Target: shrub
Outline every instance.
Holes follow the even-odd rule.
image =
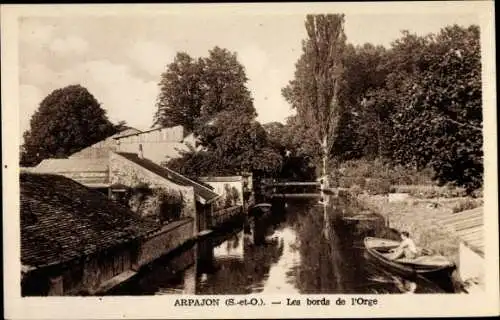
[[[388,160],[382,159],[369,160],[365,159],[360,159],[356,160],[350,160],[342,163],[337,171],[338,174],[342,177],[352,177],[356,180],[357,177],[376,179],[383,179],[387,180],[392,184],[406,184],[410,185],[415,184],[432,184],[433,170],[427,168],[419,171],[415,169],[404,167],[405,166],[391,164]]]
[[[240,195],[238,191],[234,186],[230,188],[229,184],[225,184],[224,189],[225,189],[224,194],[224,201],[223,208],[226,208],[237,205],[240,199]]]
[[[372,179],[374,178],[367,180],[365,188],[369,193],[373,195],[376,194],[388,194],[391,190],[391,184],[389,180],[385,179]]]
[[[352,195],[357,196],[363,192],[362,188],[361,187],[357,185],[352,185],[354,186],[350,187],[350,191]]]
[[[463,211],[473,209],[479,207],[483,204],[482,200],[468,198],[461,201],[455,205],[452,209],[453,213],[457,213]]]
[[[393,185],[395,192],[402,193],[407,193],[413,197],[418,198],[424,199],[435,198],[447,198],[466,197],[466,189],[450,186],[446,186],[422,185]]]
[[[184,207],[184,200],[181,192],[174,192],[170,190],[159,189],[155,189],[154,194],[154,210],[161,223],[177,220],[181,217],[182,210]]]

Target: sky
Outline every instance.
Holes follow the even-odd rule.
[[[236,52],[240,62],[244,65],[258,115],[257,119],[262,123],[275,121],[284,122],[293,112],[281,95],[281,90],[293,77],[296,62],[301,53],[301,40],[305,39],[304,14],[279,14],[202,15],[175,14],[152,16],[120,16],[22,17],[19,21],[19,56],[20,134],[28,129],[30,120],[42,99],[56,89],[73,84],[79,84],[87,88],[102,105],[112,123],[124,120],[131,126],[141,129],[151,128],[159,86],[160,75],[168,64],[172,62],[176,52],[183,51],[194,57],[206,56],[215,45]],[[437,32],[446,25],[455,24],[466,26],[478,23],[476,14],[433,14],[346,14],[345,29],[348,43],[361,44],[367,42],[387,46],[401,35],[401,29],[422,35],[432,32]]]

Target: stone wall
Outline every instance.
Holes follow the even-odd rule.
[[[154,234],[149,236],[141,245],[139,250],[136,268],[139,268],[168,253],[175,249],[194,236],[194,219],[185,219],[183,220],[174,222],[164,227],[159,231]]]
[[[160,188],[181,193],[184,201],[184,206],[182,210],[181,217],[187,217],[196,218],[196,212],[194,188],[190,186],[184,186],[178,185],[166,179],[117,154],[112,152],[109,158],[110,184],[121,184],[130,187],[134,187],[140,184],[147,184],[151,189]]]

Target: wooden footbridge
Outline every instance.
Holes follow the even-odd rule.
[[[320,191],[320,183],[315,181],[304,182],[290,181],[262,180],[260,183],[260,189],[259,191],[261,195],[267,198],[316,198],[321,196]]]
[[[260,187],[258,191],[262,196],[269,198],[319,198],[322,196],[321,191],[321,183],[317,181],[287,181],[267,180],[263,180],[259,182]],[[337,194],[346,188],[324,188],[322,192],[330,194]]]

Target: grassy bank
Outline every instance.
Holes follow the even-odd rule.
[[[456,235],[438,222],[440,218],[447,216],[451,214],[482,205],[482,199],[473,199],[469,197],[447,198],[421,199],[410,197],[405,200],[390,202],[387,196],[375,195],[369,195],[365,193],[357,195],[360,206],[365,208],[369,211],[375,212],[381,214],[390,228],[400,231],[408,231],[418,246],[430,249],[449,258],[459,267],[459,245],[460,241]],[[456,290],[465,286],[464,279],[459,278],[458,272],[454,272],[452,278],[453,284]]]
[[[419,247],[424,247],[447,257],[459,266],[459,240],[453,231],[439,223],[440,219],[449,215],[478,207],[483,205],[481,189],[477,191],[472,195],[467,195],[465,189],[449,185],[438,186],[431,180],[432,174],[429,170],[417,172],[400,167],[393,167],[379,160],[370,161],[362,160],[343,163],[339,170],[335,172],[334,186],[348,188],[351,201],[357,203],[352,207],[356,211],[349,214],[377,213],[384,217],[388,230],[408,231]],[[455,271],[453,279],[456,288],[464,285],[458,277],[458,273]],[[392,238],[394,234],[388,233]]]

